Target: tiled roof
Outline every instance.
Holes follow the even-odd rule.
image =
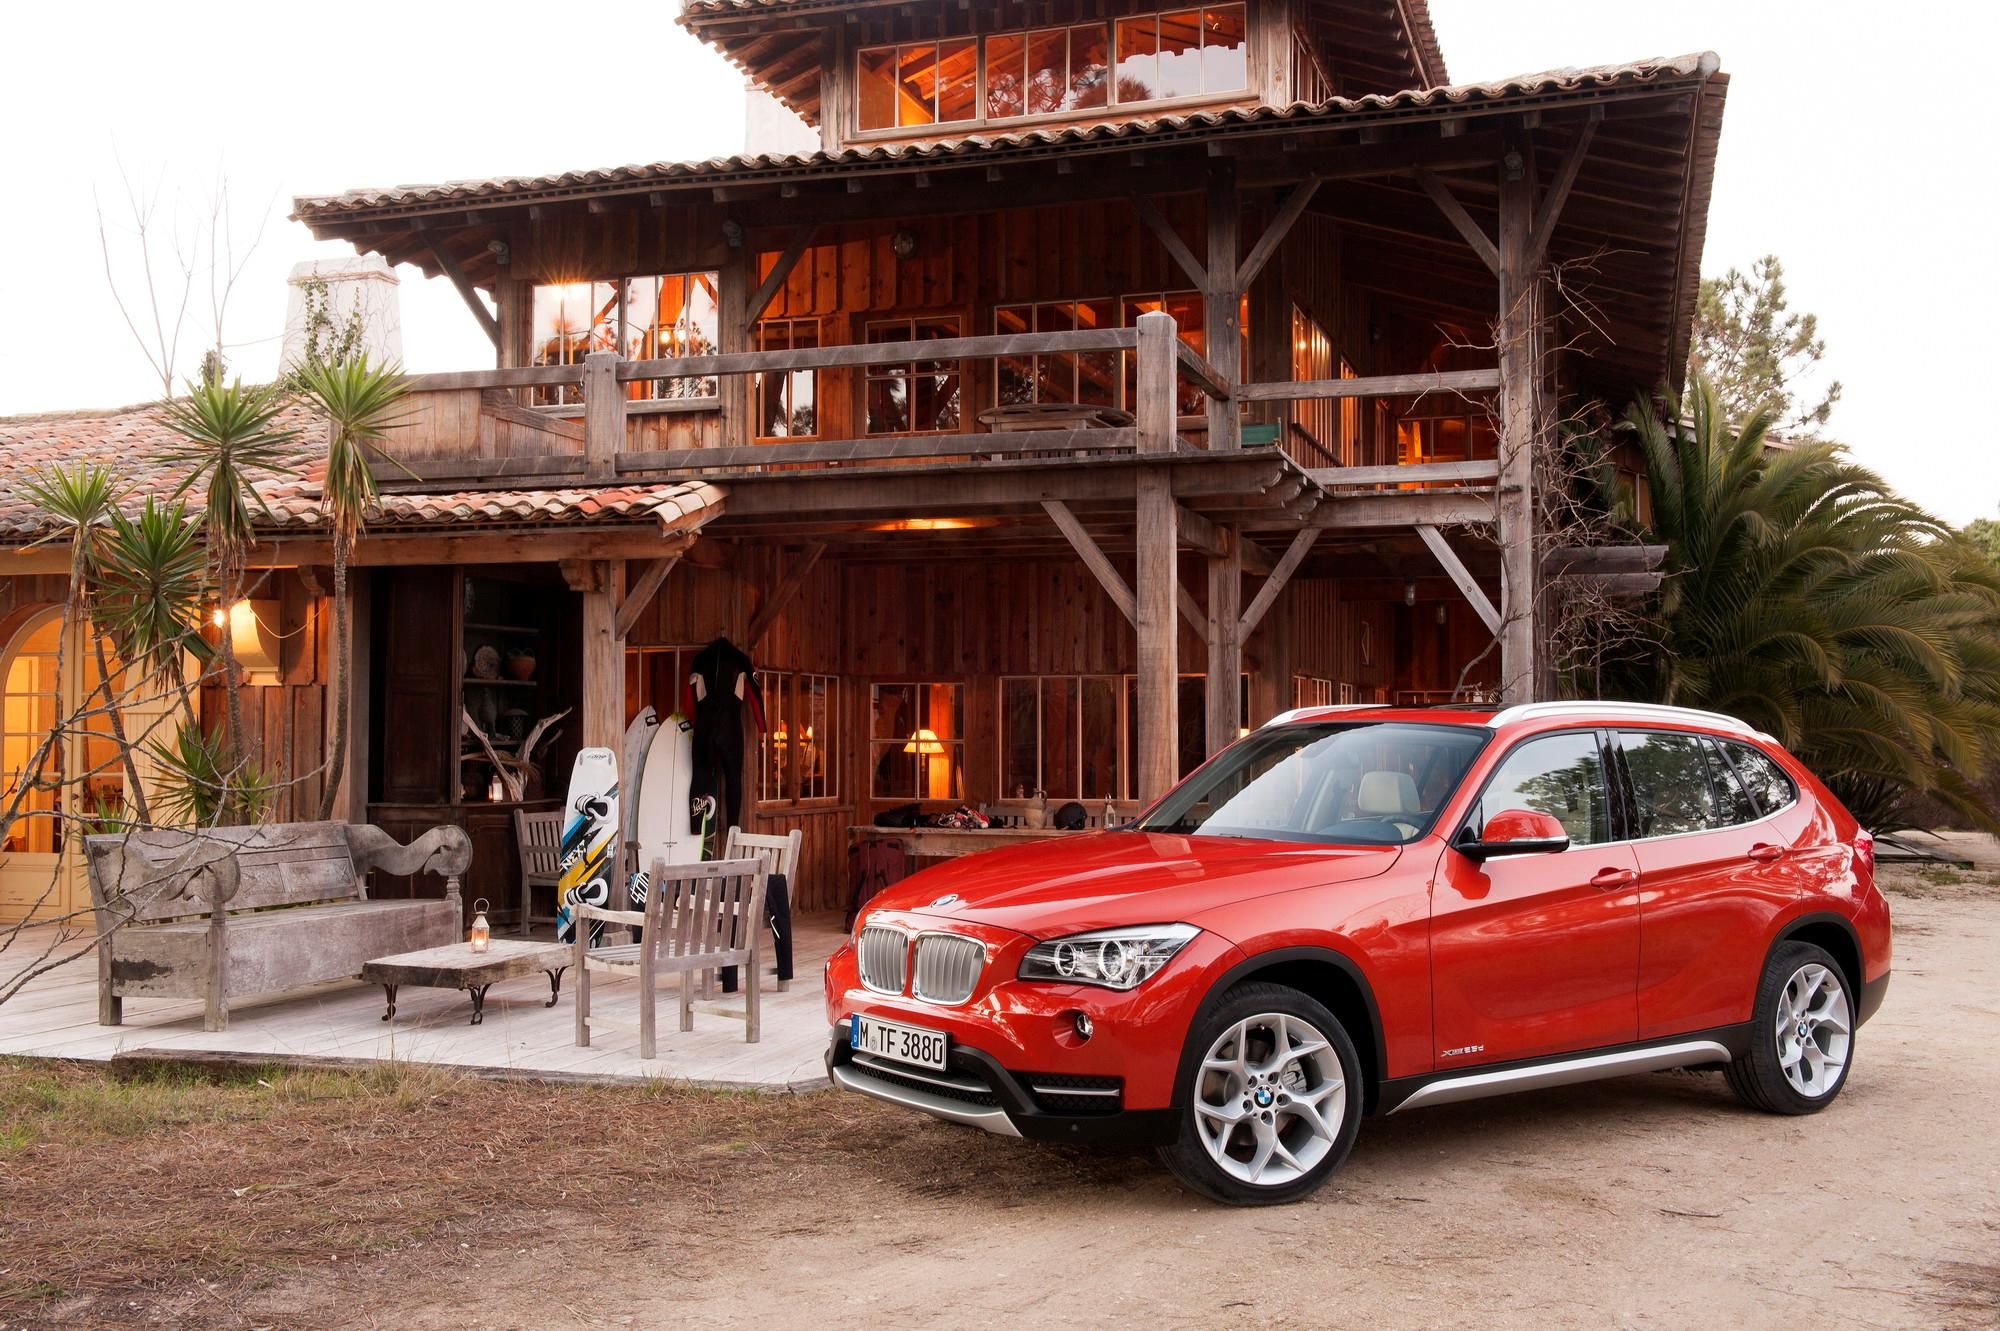
[[[789,176],[875,164],[905,165],[927,161],[1141,140],[1165,140],[1291,124],[1333,123],[1349,117],[1370,117],[1605,89],[1630,88],[1707,76],[1719,69],[1719,57],[1710,52],[1584,68],[1568,68],[1483,82],[1274,107],[1246,107],[910,142],[861,144],[831,153],[739,155],[696,162],[658,162],[528,177],[504,177],[357,189],[338,194],[294,198],[293,218],[311,223],[332,223],[345,214],[396,208],[461,206],[475,201],[561,197],[664,184],[700,185]]]
[[[664,482],[603,487],[467,491],[443,493],[385,493],[368,524],[402,528],[655,520],[668,530],[685,528],[719,507],[722,490],[701,482]],[[0,418],[0,475],[19,479],[51,467],[89,461],[110,464],[130,487],[134,503],[151,494],[166,496],[181,482],[183,468],[158,461],[159,452],[178,438],[166,426],[156,405],[145,405],[108,411]],[[302,533],[324,526],[319,484],[324,474],[323,448],[317,422],[303,408],[291,408],[280,423],[301,432],[284,451],[284,468],[255,473],[255,484],[271,513],[257,516],[257,525],[276,532]],[[47,534],[51,524],[18,487],[0,488],[0,543],[25,543]]]

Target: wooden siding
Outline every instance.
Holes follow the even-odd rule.
[[[331,612],[331,599],[311,593],[295,570],[274,570],[267,585],[252,594],[279,602],[279,683],[243,687],[240,692],[245,751],[282,784],[269,817],[279,823],[317,819],[329,715],[326,710]],[[201,686],[201,713],[205,728],[214,733],[226,724],[225,691],[218,682]]]

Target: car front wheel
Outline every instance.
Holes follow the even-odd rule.
[[[1178,1141],[1162,1150],[1163,1161],[1186,1186],[1211,1199],[1239,1206],[1295,1201],[1317,1189],[1347,1157],[1358,1130],[1362,1099],[1359,1063],[1353,1042],[1333,1014],[1309,995],[1283,986],[1251,982],[1232,989],[1190,1032],[1190,1048],[1200,1056],[1186,1065]]]
[[[1746,1056],[1727,1065],[1725,1072],[1730,1087],[1744,1104],[1768,1112],[1792,1115],[1812,1114],[1830,1104],[1844,1084],[1851,1060],[1855,1022],[1854,1000],[1848,983],[1834,957],[1815,945],[1791,941],[1774,949],[1759,985],[1753,1016],[1750,1048]]]

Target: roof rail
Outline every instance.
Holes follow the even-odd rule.
[[[1291,709],[1273,716],[1257,729],[1261,729],[1284,724],[1297,720],[1304,715],[1331,712],[1346,712],[1364,710],[1379,710],[1391,708],[1391,704],[1369,702],[1371,703],[1329,704],[1308,706]]]
[[[1624,719],[1668,721],[1704,725],[1751,735],[1761,734],[1754,727],[1738,718],[1717,712],[1667,705],[1630,702],[1580,700],[1576,701],[1521,704],[1503,709],[1487,719],[1487,724],[1493,728],[1528,719],[1574,715],[1607,715]]]

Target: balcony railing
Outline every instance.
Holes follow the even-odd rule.
[[[1167,454],[1196,447],[1176,411],[1184,382],[1206,401],[1229,409],[1243,403],[1491,389],[1499,380],[1493,371],[1302,382],[1233,384],[1179,338],[1174,318],[1158,312],[1142,315],[1131,328],[1012,334],[629,360],[613,352],[590,353],[582,363],[412,375],[411,415],[395,437],[396,462],[379,470],[383,484],[546,480],[729,474],[741,471],[1051,457]],[[800,371],[863,372],[874,366],[958,366],[979,360],[1089,354],[1133,357],[1132,423],[1072,428],[1003,429],[753,443],[724,438],[722,423],[747,436],[752,376]],[[1461,470],[1419,478],[1419,468],[1337,469],[1344,482],[1376,485],[1423,481],[1491,479],[1491,464],[1448,464]],[[639,381],[717,379],[716,396],[633,400],[628,386]],[[1236,447],[1236,410],[1210,411],[1202,442],[1210,450]],[[558,408],[525,406],[515,396],[523,390],[574,388],[582,403]],[[1395,482],[1360,472],[1399,471]]]

